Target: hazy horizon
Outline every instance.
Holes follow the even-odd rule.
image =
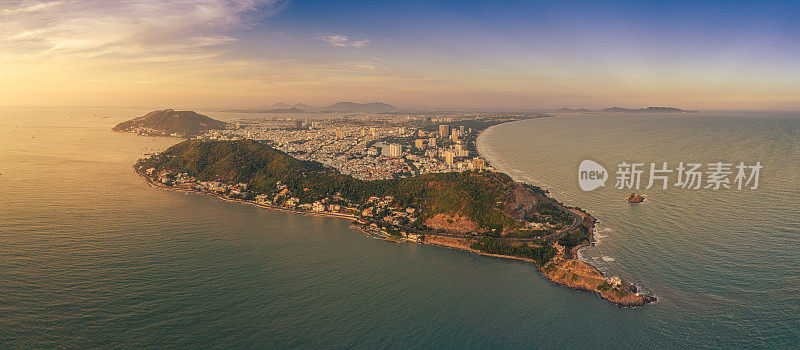
[[[790,113],[800,112],[800,108],[796,110],[791,109],[699,109],[682,106],[646,105],[626,106],[611,105],[593,108],[578,106],[563,106],[548,108],[527,107],[523,106],[517,107],[481,107],[447,106],[404,106],[394,105],[398,108],[394,111],[325,111],[305,110],[296,114],[366,113],[444,113],[448,112],[459,113],[543,113],[556,112],[563,108],[575,109],[586,108],[591,112],[604,112],[603,109],[616,107],[632,109],[637,109],[651,107],[673,107],[692,112],[713,113],[745,112]],[[253,112],[236,112],[228,111],[227,113],[242,114],[243,118],[247,114],[268,113],[268,109],[273,105],[281,102],[271,104],[259,105],[236,105],[214,106],[188,105],[179,106],[171,105],[93,105],[60,106],[14,105],[0,106],[0,108],[13,109],[131,109],[147,111],[169,109],[178,110],[211,111],[225,112],[232,109],[261,109],[265,111]],[[325,105],[312,105],[312,107],[326,107],[336,102]],[[383,101],[366,101],[362,103],[385,102]],[[354,102],[342,100],[337,102]],[[298,103],[286,103],[292,105]],[[293,113],[285,113],[289,116]]]
[[[792,16],[800,10],[800,2],[771,3],[682,1],[654,4],[622,1],[567,3],[507,1],[498,3],[441,1],[373,2],[369,3],[260,0],[99,1],[22,0],[0,2],[0,78],[0,106],[184,106],[188,108],[219,108],[263,106],[281,102],[322,106],[341,101],[389,103],[405,109],[539,109],[667,106],[695,110],[800,110],[800,68],[797,64],[800,25]]]

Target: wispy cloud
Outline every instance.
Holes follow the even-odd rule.
[[[20,0],[16,1],[0,1],[0,46],[4,47],[2,55],[29,56],[65,56],[92,57],[104,55],[129,56],[140,56],[155,55],[168,52],[173,55],[200,49],[219,46],[237,40],[228,33],[247,25],[244,19],[254,13],[270,14],[282,5],[280,0],[76,0]]]
[[[348,36],[340,34],[322,34],[318,37],[324,41],[331,45],[339,47],[354,47],[359,48],[367,46],[371,42],[369,39],[359,40],[351,40]]]

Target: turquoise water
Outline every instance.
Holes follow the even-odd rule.
[[[795,347],[800,336],[800,277],[798,199],[798,146],[800,121],[791,116],[696,115],[684,121],[623,117],[539,119],[495,127],[482,135],[481,148],[514,176],[553,189],[558,198],[587,208],[601,219],[603,239],[583,256],[604,270],[633,280],[661,299],[659,303],[636,309],[620,309],[593,295],[556,286],[544,279],[531,264],[477,256],[461,251],[375,240],[349,228],[348,221],[270,211],[200,196],[153,189],[131,171],[131,164],[143,154],[165,148],[177,141],[112,133],[109,127],[147,111],[115,109],[0,109],[0,305],[0,341],[6,347],[115,347],[311,347],[320,348],[365,347],[474,348],[483,347],[566,348]],[[574,172],[586,156],[608,165],[625,156],[647,162],[719,157],[725,155],[737,156],[736,161],[760,160],[765,166],[759,191],[710,193],[666,191],[648,193],[648,204],[632,207],[620,201],[623,192],[604,188],[587,194],[578,189]]]

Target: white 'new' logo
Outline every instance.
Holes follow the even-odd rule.
[[[602,165],[590,160],[584,160],[579,164],[578,179],[580,188],[584,191],[591,191],[597,188],[604,186],[606,181],[608,178],[608,173]]]

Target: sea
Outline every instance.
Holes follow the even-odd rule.
[[[445,248],[381,241],[351,228],[346,220],[272,211],[200,195],[151,188],[130,167],[139,158],[179,142],[175,139],[138,136],[111,132],[112,125],[147,113],[144,109],[96,108],[0,108],[0,348],[567,348],[571,349],[644,348],[800,348],[800,113],[755,112],[706,112],[687,114],[613,114],[567,115],[502,124],[488,129],[479,137],[479,150],[498,168],[518,180],[542,187],[560,201],[583,208],[599,219],[595,245],[581,250],[580,257],[607,274],[631,281],[659,301],[639,308],[620,308],[588,292],[567,289],[547,281],[531,263],[493,258]],[[761,165],[758,188],[689,188],[675,186],[675,172],[664,190],[659,183],[645,190],[651,165],[665,163],[674,170],[680,162]],[[586,192],[578,184],[578,166],[584,160],[592,160],[609,171],[605,186]],[[641,188],[616,188],[616,177],[621,164],[644,163]],[[648,198],[638,206],[624,201],[632,191]],[[210,116],[228,120],[236,116],[206,112]]]

